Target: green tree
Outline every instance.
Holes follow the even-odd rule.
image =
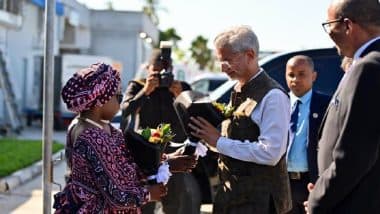
[[[114,10],[113,4],[112,0],[108,0],[106,3],[107,10]]]
[[[174,28],[170,28],[164,31],[160,31],[159,36],[159,41],[172,41],[174,47],[177,47],[177,42],[181,40],[182,38],[178,34]]]
[[[180,61],[184,61],[186,56],[186,55],[185,51],[179,48],[175,48],[174,50],[174,54],[175,54],[179,62]]]
[[[191,56],[199,66],[201,70],[204,70],[207,66],[212,64],[212,50],[207,47],[208,39],[207,39],[202,36],[198,36],[192,41],[190,49],[191,55]]]
[[[164,31],[160,31],[159,36],[159,41],[171,41],[173,42],[172,53],[176,55],[177,60],[181,61],[184,60],[185,56],[185,52],[178,47],[177,42],[181,40],[182,39],[180,35],[178,35],[178,34],[174,28],[170,28]],[[155,47],[158,48],[159,48],[159,44],[156,44]]]
[[[159,18],[157,14],[157,11],[160,10],[166,10],[160,7],[159,6],[159,0],[145,0],[145,6],[143,6],[143,11],[151,20],[156,26],[159,24]]]

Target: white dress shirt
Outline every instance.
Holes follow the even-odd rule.
[[[288,97],[285,93],[278,89],[272,89],[266,94],[262,100],[256,107],[251,114],[251,118],[258,126],[260,130],[260,134],[258,137],[258,141],[250,142],[247,140],[242,141],[238,140],[234,140],[224,137],[220,137],[217,142],[216,148],[219,153],[239,160],[257,163],[258,164],[269,165],[273,166],[277,164],[286,151],[290,117],[290,102]],[[245,130],[248,132],[251,130]]]

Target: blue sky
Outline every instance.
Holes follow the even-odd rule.
[[[201,35],[209,39],[209,45],[212,49],[212,41],[217,33],[231,26],[244,24],[251,26],[258,36],[261,50],[274,50],[279,51],[303,49],[307,48],[330,47],[334,45],[322,28],[321,23],[326,20],[327,8],[331,0],[220,0],[194,0],[190,1],[182,0],[160,0],[160,6],[165,10],[159,10],[160,23],[159,28],[164,30],[170,27],[174,27],[182,38],[183,41],[178,44],[183,48],[188,48],[191,42],[196,36]],[[141,10],[144,0],[113,0],[113,5],[116,10]],[[91,8],[104,10],[107,0],[78,0],[79,2],[84,3]]]

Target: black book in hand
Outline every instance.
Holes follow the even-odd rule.
[[[194,91],[184,91],[176,98],[173,104],[178,117],[181,123],[183,129],[187,135],[190,141],[194,142],[198,142],[200,139],[192,135],[191,134],[192,130],[188,125],[190,122],[190,117],[196,117],[198,116],[203,118],[216,127],[225,119],[223,115],[212,103],[213,101],[207,96],[201,93]]]

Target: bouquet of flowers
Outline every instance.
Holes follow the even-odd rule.
[[[170,124],[161,124],[155,129],[147,128],[142,130],[141,132],[141,136],[145,139],[149,141],[150,143],[157,144],[165,145],[172,140],[175,135],[172,133],[171,126]]]
[[[167,144],[167,143],[171,141],[174,136],[172,132],[170,124],[161,124],[156,128],[146,128],[137,133],[131,130],[126,131],[125,135],[127,147],[130,151],[135,161],[140,168],[148,178],[148,183],[166,183],[170,176],[169,167],[167,162],[161,163],[162,155]]]
[[[213,106],[219,111],[223,114],[224,118],[230,118],[233,114],[235,109],[234,107],[230,105],[226,105],[225,103],[219,103],[215,101],[216,102],[212,102]]]

